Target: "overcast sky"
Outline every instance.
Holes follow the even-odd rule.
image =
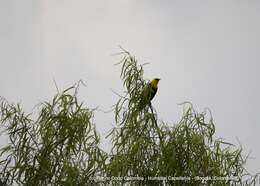
[[[130,51],[142,63],[150,62],[145,68],[145,79],[158,77],[162,79],[159,85],[159,90],[153,102],[160,119],[173,124],[180,119],[182,107],[177,104],[190,100],[199,111],[208,106],[212,112],[216,126],[216,138],[221,137],[238,145],[238,139],[243,146],[245,155],[250,152],[253,159],[248,160],[248,167],[253,173],[260,170],[260,150],[259,146],[260,116],[259,112],[260,104],[259,70],[260,66],[260,1],[254,0],[219,0],[211,1],[199,0],[195,1],[191,0],[100,0],[55,0],[0,0],[0,96],[4,97],[11,102],[20,102],[29,113],[39,101],[48,100],[57,92],[52,79],[55,79],[60,89],[66,88],[82,78],[88,86],[80,89],[81,99],[91,108],[98,107],[108,111],[118,98],[111,90],[122,92],[122,83],[119,78],[120,67],[113,64],[119,61],[117,57],[111,55],[119,51],[118,44]],[[107,114],[98,111],[95,115],[95,122],[102,139],[106,135],[109,129],[114,125],[112,112]],[[105,141],[102,145],[104,149],[109,150],[109,144]]]

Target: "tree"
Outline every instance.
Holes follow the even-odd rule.
[[[99,138],[95,129],[95,125],[92,123],[93,111],[83,106],[83,103],[78,102],[76,95],[68,92],[74,90],[75,94],[78,87],[70,87],[70,88],[55,96],[52,101],[43,103],[38,106],[39,112],[34,121],[31,114],[26,115],[21,109],[19,105],[11,105],[2,99],[1,104],[1,126],[5,127],[5,132],[9,138],[9,144],[1,149],[1,158],[5,157],[1,162],[1,170],[0,175],[2,183],[9,185],[17,184],[22,185],[46,185],[50,184],[57,185],[83,185],[86,183],[91,183],[90,177],[99,174],[103,174],[105,164],[105,160],[107,156],[98,146],[99,142]]]
[[[99,146],[100,140],[93,122],[93,114],[95,110],[87,108],[84,103],[78,101],[77,94],[79,83],[56,95],[51,101],[42,103],[37,106],[37,113],[25,114],[19,105],[10,104],[2,98],[0,102],[0,121],[2,133],[9,137],[9,143],[1,149],[0,174],[0,180],[3,185],[100,185],[165,185],[255,185],[259,175],[252,176],[247,173],[244,167],[246,160],[242,155],[242,147],[237,147],[220,139],[214,139],[215,127],[209,111],[197,112],[190,103],[185,103],[183,115],[179,122],[172,127],[168,124],[158,120],[156,112],[151,103],[144,105],[141,110],[139,105],[143,90],[147,84],[143,77],[143,66],[137,64],[136,59],[127,52],[123,51],[124,57],[119,64],[122,65],[121,77],[126,90],[124,96],[119,95],[119,100],[114,107],[116,127],[111,130],[107,137],[111,138],[112,146],[111,152],[104,152]]]

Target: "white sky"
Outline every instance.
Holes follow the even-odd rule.
[[[23,0],[0,0],[0,95],[12,102],[20,102],[28,112],[36,104],[41,101],[50,99],[56,92],[53,79],[55,79],[60,89],[66,88],[82,78],[86,83],[88,87],[82,87],[80,93],[82,99],[91,108],[98,106],[104,110],[109,110],[118,98],[110,90],[122,92],[121,82],[119,78],[120,67],[114,65],[119,59],[111,55],[120,51],[118,45],[122,46],[136,56],[140,63],[150,62],[145,69],[145,78],[160,77],[159,91],[153,102],[157,110],[159,118],[170,123],[174,123],[179,120],[182,108],[176,104],[190,100],[199,111],[208,106],[213,114],[217,132],[216,137],[222,137],[228,141],[238,144],[237,137],[243,146],[245,155],[250,152],[254,159],[248,160],[248,167],[253,173],[260,170],[260,158],[259,137],[260,125],[259,112],[260,102],[259,98],[260,92],[259,82],[260,76],[258,72],[260,55],[260,1],[254,0],[244,1],[240,0],[232,1],[220,0],[216,1],[192,0],[137,0],[94,0],[69,0]],[[97,111],[95,122],[102,138],[113,125],[113,113],[105,114]],[[109,150],[109,146],[106,141],[102,146]]]

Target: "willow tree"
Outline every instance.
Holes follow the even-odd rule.
[[[140,108],[140,100],[145,99],[141,96],[148,95],[143,93],[144,90],[150,91],[146,89],[148,82],[143,79],[143,66],[138,64],[136,59],[126,51],[123,52],[124,57],[119,63],[122,67],[121,72],[121,76],[125,90],[125,95],[121,95],[117,103],[114,108],[116,126],[109,135],[112,142],[111,159],[107,166],[108,175],[121,178],[118,180],[109,182],[115,185],[119,184],[142,185],[162,185],[166,184],[173,185],[200,185],[204,184],[209,185],[254,185],[256,182],[256,176],[250,176],[247,172],[244,167],[246,160],[242,155],[242,147],[237,147],[220,139],[214,139],[215,128],[211,114],[209,110],[198,112],[194,109],[191,103],[184,103],[184,109],[183,114],[179,122],[172,124],[167,124],[157,119],[156,111],[151,103],[144,105]],[[247,175],[249,179],[245,180]]]
[[[4,98],[0,99],[0,124],[2,135],[8,138],[8,142],[0,151],[0,185],[128,185],[232,185],[256,185],[257,176],[250,176],[244,168],[246,160],[242,155],[242,149],[215,137],[215,126],[209,111],[197,112],[190,103],[185,103],[182,118],[176,123],[165,123],[157,118],[157,113],[150,100],[143,101],[149,93],[148,82],[143,78],[144,73],[142,65],[138,65],[137,60],[126,51],[122,52],[123,58],[119,65],[121,65],[121,77],[125,90],[125,95],[119,95],[119,101],[114,105],[115,126],[107,136],[112,143],[110,152],[105,152],[99,147],[100,139],[93,122],[95,110],[88,108],[86,104],[77,99],[78,84],[59,93],[51,100],[38,104],[32,113],[26,114],[19,104],[10,104]]]
[[[9,137],[8,144],[1,149],[0,176],[2,185],[11,185],[15,184],[22,185],[88,185],[92,183],[90,177],[96,176],[102,174],[105,160],[107,156],[98,146],[100,140],[95,129],[95,126],[92,121],[93,117],[93,110],[88,108],[78,101],[76,93],[78,86],[74,86],[56,95],[51,101],[42,103],[37,106],[39,113],[29,114],[25,114],[19,105],[10,104],[2,99],[0,109],[0,119],[1,125],[4,129],[4,133]],[[33,114],[36,119],[33,119]]]

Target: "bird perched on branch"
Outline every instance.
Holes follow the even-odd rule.
[[[141,94],[141,99],[138,105],[138,108],[141,109],[142,109],[153,99],[157,92],[158,88],[158,84],[160,80],[159,78],[156,78],[149,82],[149,83],[144,89]]]

